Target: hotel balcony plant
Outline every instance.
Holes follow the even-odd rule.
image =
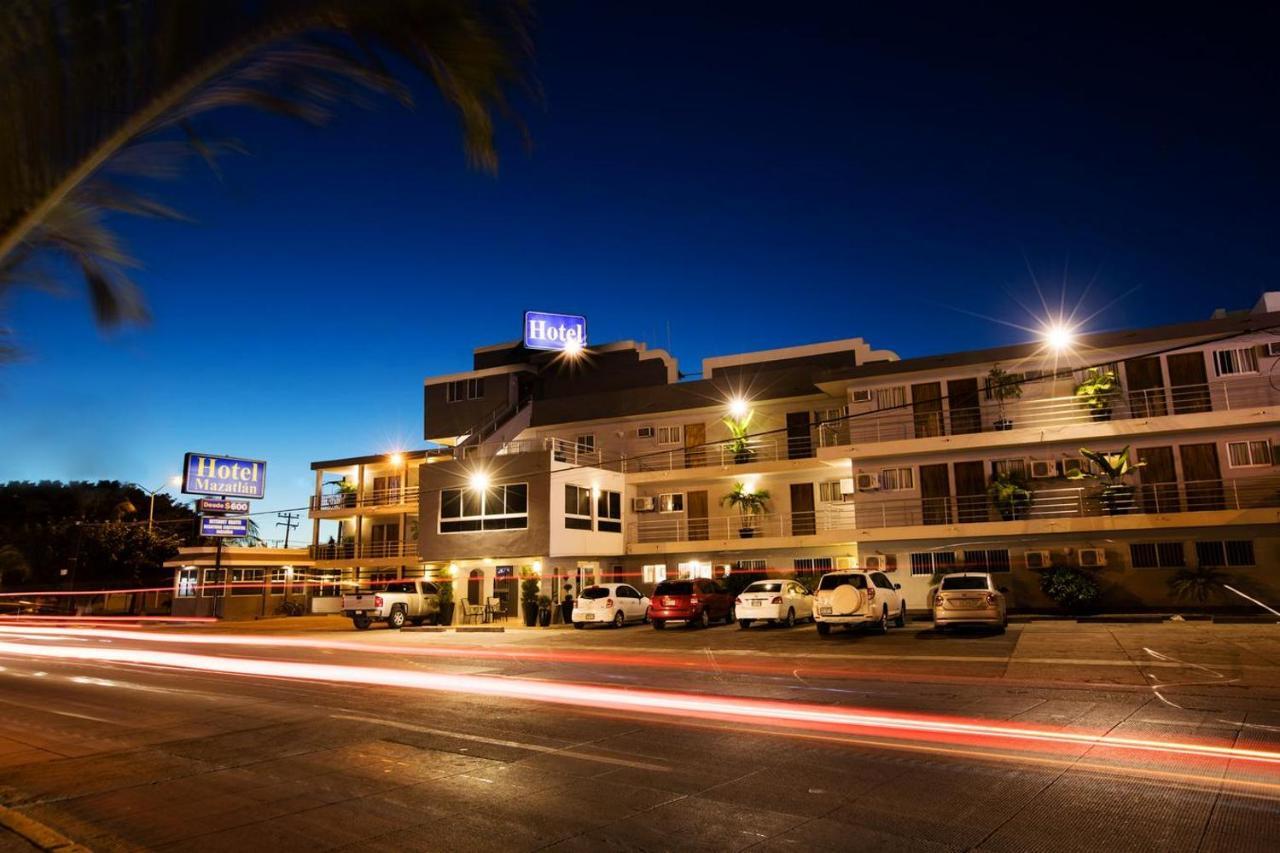
[[[521,605],[524,616],[526,627],[534,627],[537,623],[539,608],[539,581],[536,575],[531,571],[527,569],[522,572],[523,578],[521,584]]]
[[[357,485],[344,478],[331,484],[336,488],[335,494],[338,496],[336,506],[342,508],[348,508],[356,506]]]
[[[763,513],[766,509],[771,496],[767,490],[748,490],[743,482],[736,482],[732,491],[721,497],[720,504],[737,510],[740,516],[740,525],[739,532],[740,538],[752,538],[755,533],[755,528],[752,524],[753,517]]]
[[[750,447],[749,429],[751,418],[751,412],[739,418],[730,417],[723,420],[730,433],[731,439],[726,445],[726,451],[733,457],[735,464],[745,464],[750,462],[756,451]]]
[[[1135,487],[1125,481],[1125,477],[1147,463],[1131,461],[1130,446],[1126,446],[1117,454],[1107,454],[1082,448],[1079,453],[1096,467],[1096,472],[1079,469],[1070,471],[1067,476],[1073,480],[1096,479],[1103,483],[1099,498],[1107,513],[1113,515],[1128,511],[1133,505]]]
[[[1116,374],[1109,369],[1089,368],[1084,379],[1075,389],[1074,396],[1088,408],[1094,421],[1106,421],[1111,419],[1113,405],[1120,392]]]
[[[1028,517],[1033,494],[1026,486],[1025,478],[1019,473],[1002,471],[993,477],[988,487],[988,495],[1003,521],[1023,520]]]
[[[994,364],[988,373],[987,380],[987,385],[991,398],[995,400],[997,404],[998,417],[994,424],[994,428],[999,431],[1006,431],[1012,429],[1014,423],[1007,417],[1006,404],[1007,400],[1021,399],[1023,381],[1020,376],[1008,373],[998,364]]]

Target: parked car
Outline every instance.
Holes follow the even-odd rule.
[[[575,628],[582,629],[588,624],[609,624],[615,627],[621,627],[628,622],[649,622],[650,599],[628,584],[604,584],[586,587],[575,600],[571,615],[571,621]]]
[[[854,570],[832,572],[822,576],[815,597],[814,619],[819,635],[828,635],[833,625],[843,625],[850,629],[858,624],[886,634],[891,620],[898,628],[906,624],[906,603],[900,592],[900,584],[894,584],[884,573]]]
[[[418,626],[426,621],[437,622],[440,615],[440,598],[438,589],[433,583],[422,580],[393,581],[380,590],[344,595],[342,601],[342,614],[351,619],[356,629],[367,630],[373,622],[386,622],[389,627],[398,629],[408,622]]]
[[[1006,589],[997,587],[993,577],[986,573],[954,573],[943,576],[934,598],[933,611],[935,628],[940,631],[952,627],[966,625],[981,625],[997,627],[1002,633],[1007,625]]]
[[[688,580],[669,580],[659,583],[653,593],[650,611],[650,619],[655,629],[662,630],[668,622],[681,622],[694,626],[705,627],[716,620],[732,623],[736,619],[734,597],[716,582],[708,579],[692,579]]]
[[[802,584],[791,580],[760,580],[752,583],[738,595],[734,603],[740,628],[745,629],[758,620],[773,624],[784,624],[791,628],[798,620],[812,619],[814,596]]]

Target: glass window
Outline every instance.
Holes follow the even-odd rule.
[[[527,483],[492,486],[482,493],[474,489],[442,489],[440,516],[440,533],[448,533],[486,530],[523,529],[528,527],[527,508]]]
[[[610,593],[608,588],[599,586],[594,586],[583,590],[580,597],[589,600],[596,600],[608,598]]]
[[[204,574],[204,583],[202,589],[202,596],[207,597],[213,597],[221,595],[224,593],[223,587],[226,582],[226,569],[205,569]]]
[[[273,568],[270,573],[270,585],[268,591],[269,595],[281,595],[285,593],[285,586],[291,575],[292,571],[283,567]]]
[[[178,570],[176,583],[177,587],[177,597],[195,597],[198,584],[198,569],[191,567]]]
[[[979,549],[975,550],[964,550],[963,555],[963,567],[964,571],[985,572],[1009,572],[1011,565],[1009,551],[1005,549]]]
[[[909,467],[898,467],[881,470],[879,478],[882,490],[891,491],[914,489],[913,469]]]
[[[1131,543],[1130,548],[1131,564],[1133,568],[1157,568],[1180,567],[1185,566],[1185,556],[1182,542],[1159,542],[1157,543]]]
[[[694,594],[694,586],[692,582],[688,581],[664,581],[659,583],[654,592],[655,596],[667,595],[670,596],[686,596]]]
[[[783,584],[779,581],[757,581],[748,586],[745,592],[781,592]]]
[[[669,445],[680,444],[682,440],[682,425],[667,425],[657,427],[657,443],[661,445]]]
[[[911,572],[912,576],[932,575],[939,572],[950,572],[955,569],[956,559],[954,552],[926,552],[914,553],[910,554],[911,564]]]
[[[1226,541],[1196,541],[1197,560],[1200,566],[1225,567],[1244,567],[1256,565],[1252,540],[1230,540]]]
[[[659,495],[659,511],[667,513],[684,511],[684,493],[669,493]]]
[[[233,569],[231,575],[231,595],[260,595],[263,591],[264,569]]]
[[[906,390],[904,385],[894,387],[874,389],[872,393],[875,404],[875,409],[880,410],[904,407],[906,403]]]
[[[867,585],[865,576],[858,574],[827,574],[822,577],[818,586],[818,590],[832,590],[845,585],[851,586],[858,589],[865,589]]]
[[[597,529],[602,532],[622,532],[622,506],[621,502],[622,496],[620,492],[612,491],[600,491],[597,501]]]
[[[815,557],[813,558],[797,558],[793,559],[793,570],[798,572],[829,571],[834,567],[833,559],[829,557]]]
[[[1223,376],[1258,373],[1257,351],[1252,347],[1245,348],[1218,350],[1213,352],[1213,357],[1216,376]]]
[[[940,589],[945,590],[989,590],[988,576],[951,576],[943,579],[941,583]]]
[[[665,564],[653,564],[642,566],[642,581],[647,584],[650,583],[659,583],[666,579],[666,568]]]
[[[571,484],[565,484],[565,527],[569,529],[592,530],[591,499],[591,491],[587,488]]]
[[[1268,440],[1256,440],[1252,441],[1229,442],[1227,446],[1229,463],[1230,467],[1243,467],[1270,466],[1272,462],[1271,446]]]

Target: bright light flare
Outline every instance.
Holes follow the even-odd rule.
[[[728,408],[730,415],[736,419],[741,419],[747,416],[751,410],[748,401],[744,398],[740,396],[735,396],[729,401]]]
[[[182,477],[178,475],[174,475],[169,478],[169,484],[175,487],[181,485],[182,481]]]
[[[388,462],[395,467],[400,467],[404,461],[404,455],[399,452],[393,452],[388,457]]]
[[[1074,329],[1062,322],[1056,322],[1049,325],[1043,332],[1043,338],[1046,345],[1055,353],[1060,353],[1070,349],[1075,341],[1075,333]]]
[[[568,337],[565,341],[562,350],[563,354],[569,358],[574,358],[582,354],[584,348],[582,342],[575,337]]]
[[[479,471],[475,471],[469,477],[469,485],[471,489],[478,492],[487,490],[491,482],[491,479],[487,472]]]

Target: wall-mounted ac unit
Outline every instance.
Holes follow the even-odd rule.
[[[652,426],[642,426],[637,429],[637,438],[653,438],[655,434],[655,428]]]
[[[880,488],[880,484],[878,475],[874,473],[859,473],[855,475],[855,482],[856,490],[860,492],[867,491],[875,491]]]
[[[1082,548],[1078,550],[1078,561],[1080,566],[1085,568],[1102,567],[1106,565],[1106,554],[1105,550],[1097,548]]]
[[[1025,561],[1027,569],[1037,570],[1050,568],[1051,563],[1050,552],[1046,550],[1030,550],[1025,552]]]
[[[881,555],[868,555],[862,559],[864,569],[868,571],[882,571],[884,567],[884,557]]]
[[[835,559],[835,568],[838,570],[848,570],[854,568],[854,561],[852,557],[846,556],[837,556]]]
[[[843,478],[839,480],[839,487],[841,495],[848,495],[856,493],[855,492],[854,478]]]
[[[1052,460],[1030,460],[1030,476],[1037,479],[1052,478],[1059,476],[1056,462]]]
[[[632,512],[651,512],[655,510],[656,506],[656,501],[654,497],[636,497],[631,500]]]
[[[872,398],[872,393],[870,389],[856,389],[851,392],[851,402],[858,403],[864,403],[871,402]]]

